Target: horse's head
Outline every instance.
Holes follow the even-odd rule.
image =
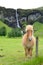
[[[33,31],[33,26],[31,25],[27,25],[26,27],[26,31],[29,41],[33,40],[32,39]]]

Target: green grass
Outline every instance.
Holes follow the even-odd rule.
[[[24,51],[24,49],[22,45],[22,39],[20,38],[10,38],[0,37],[0,55],[4,56],[2,57],[0,57],[0,65],[43,65],[43,38],[39,38],[39,53],[38,51],[39,54],[37,58],[35,56],[35,47],[34,45],[33,56],[31,59],[25,58]],[[2,49],[4,50],[1,50]]]
[[[33,24],[35,31],[36,29],[35,36],[43,37],[43,24],[38,22],[36,22]]]
[[[22,45],[22,39],[20,38],[12,38],[0,37],[0,65],[43,65],[43,24],[39,23],[40,22],[35,22],[34,24],[34,28],[37,30],[34,35],[39,37],[39,41],[38,54],[39,54],[38,57],[35,57],[35,45],[33,51],[33,55],[31,59],[25,58],[24,49]],[[13,28],[8,27],[7,25],[0,21],[0,28],[4,26],[6,27],[7,33]],[[41,38],[40,39],[40,37],[41,37]],[[1,56],[2,56],[2,57],[1,58]]]
[[[5,27],[6,27],[7,34],[12,28],[10,27],[7,26],[9,25],[4,24],[1,20],[0,23],[0,28],[4,26]]]

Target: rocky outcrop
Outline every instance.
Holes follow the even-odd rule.
[[[30,9],[24,10],[26,9],[17,9],[18,21],[18,22],[21,28],[22,26],[22,24],[20,24],[24,22],[23,21],[27,23],[28,24],[32,24],[37,21],[40,21],[38,22],[43,23],[43,7],[41,8],[34,9]],[[2,7],[0,7],[0,20],[4,20],[2,21],[9,26],[13,27],[17,27],[17,20],[16,15],[16,11],[17,10],[8,8]]]

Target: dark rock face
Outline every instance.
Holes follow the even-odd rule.
[[[14,27],[16,27],[16,22],[15,24],[16,20],[16,15],[15,14],[16,10],[12,9],[7,9],[3,7],[0,7],[0,19],[4,21],[3,22],[9,26]]]
[[[29,10],[31,9],[26,10],[22,9],[17,9],[18,17],[18,21],[21,28],[22,26],[22,24],[20,24],[24,21],[25,22],[26,20],[27,24],[32,24],[37,21],[40,21],[38,22],[43,23],[43,8],[37,8],[39,9],[35,9]],[[7,9],[3,7],[0,7],[0,19],[3,20],[4,23],[11,27],[17,27],[16,12],[16,10],[14,9],[7,8],[9,9]]]
[[[39,13],[34,13],[36,14],[32,14],[28,16],[28,23],[33,24],[34,22],[39,20],[41,22],[39,19],[41,16],[41,14]]]

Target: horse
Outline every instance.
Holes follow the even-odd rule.
[[[31,25],[27,25],[25,31],[27,32],[23,35],[22,42],[25,52],[25,55],[26,57],[29,56],[31,57],[32,56],[32,52],[35,41],[35,38],[33,34],[34,30],[33,31],[33,26]]]

